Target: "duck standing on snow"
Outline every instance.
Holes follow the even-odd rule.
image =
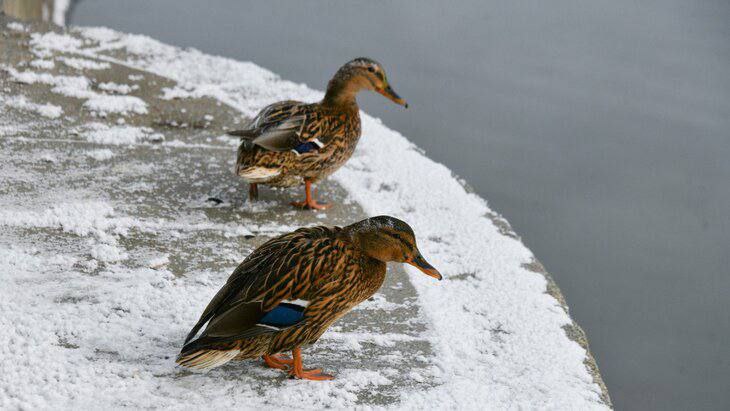
[[[393,91],[380,64],[368,58],[356,58],[341,67],[330,81],[324,98],[321,102],[311,104],[295,101],[281,101],[265,107],[252,121],[248,129],[235,131],[228,134],[241,137],[237,160],[236,173],[250,183],[249,197],[252,201],[258,197],[258,183],[281,187],[287,187],[305,183],[305,201],[291,203],[297,207],[313,209],[325,209],[328,205],[318,203],[312,196],[311,185],[330,175],[345,163],[353,153],[361,134],[359,110],[356,100],[357,93],[364,89],[376,91],[396,103],[408,107],[407,103]]]
[[[257,249],[241,263],[208,305],[186,339],[176,363],[186,367],[205,370],[219,366],[229,361],[262,357],[267,366],[288,371],[289,376],[302,379],[321,380],[334,378],[318,369],[305,371],[302,362],[301,347],[314,343],[332,323],[377,291],[384,281],[387,262],[398,262],[413,265],[427,275],[441,280],[441,274],[427,262],[418,250],[413,230],[405,222],[389,216],[380,216],[367,219],[345,227],[323,227],[303,228],[270,240]],[[286,358],[280,353],[292,350],[293,358]],[[204,325],[204,330],[196,337]]]

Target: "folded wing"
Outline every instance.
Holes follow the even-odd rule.
[[[314,105],[295,101],[282,101],[266,107],[251,121],[250,128],[229,132],[229,135],[237,136],[267,150],[278,152],[292,150],[298,154],[302,154],[309,151],[322,148],[328,141],[323,130],[321,117]]]
[[[317,227],[297,231],[273,239],[261,246],[242,262],[205,309],[199,320],[187,336],[181,355],[188,352],[205,348],[211,348],[238,340],[278,331],[285,328],[297,325],[304,321],[303,314],[308,302],[300,298],[307,293],[313,277],[322,266],[323,252],[331,242],[330,238],[316,234]]]

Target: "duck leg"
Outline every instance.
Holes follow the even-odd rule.
[[[258,200],[258,188],[257,183],[250,183],[249,186],[249,201],[253,202],[254,201]]]
[[[293,368],[294,360],[291,359],[279,354],[268,355],[264,354],[262,357],[263,360],[268,367],[283,370],[288,370]]]
[[[331,204],[319,203],[314,199],[312,195],[311,188],[312,182],[308,180],[305,180],[305,200],[300,202],[292,202],[291,204],[296,207],[307,209],[323,210],[331,207]]]
[[[293,368],[288,371],[289,375],[294,378],[300,379],[315,380],[330,380],[334,378],[333,376],[325,373],[322,373],[321,369],[304,370],[301,352],[301,349],[298,347],[292,350],[293,358]]]

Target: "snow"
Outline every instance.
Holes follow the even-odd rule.
[[[172,274],[169,254],[137,256],[124,246],[124,239],[133,232],[169,235],[169,242],[206,229],[232,239],[257,233],[277,234],[297,228],[284,224],[222,224],[211,220],[203,213],[148,219],[125,213],[134,208],[77,192],[49,194],[29,208],[0,196],[0,311],[16,315],[0,317],[0,408],[200,407],[214,405],[229,408],[278,408],[294,405],[303,408],[350,408],[358,404],[357,392],[367,388],[375,393],[396,377],[367,370],[341,370],[336,381],[320,383],[286,380],[270,387],[265,396],[253,389],[255,380],[276,377],[276,373],[249,367],[245,371],[224,367],[203,375],[177,374],[172,360],[187,329],[229,273],[216,270],[180,277]],[[465,189],[448,168],[427,158],[411,141],[363,113],[363,136],[353,159],[332,177],[371,215],[388,214],[406,220],[415,230],[421,251],[446,278],[440,283],[409,269],[426,329],[424,336],[435,352],[431,365],[409,372],[413,384],[433,381],[430,385],[400,392],[400,409],[606,409],[600,402],[600,391],[585,367],[586,351],[567,337],[562,327],[572,322],[557,301],[547,293],[545,277],[525,268],[535,257],[518,239],[503,235],[488,216],[495,214],[483,199]],[[63,33],[32,34],[31,41],[36,56],[59,51],[83,56],[85,61],[121,64],[173,79],[177,86],[163,90],[162,98],[211,97],[252,117],[263,106],[282,99],[318,100],[323,93],[286,81],[256,65],[169,46],[144,36],[127,35],[102,28],[74,29],[91,43]],[[146,102],[133,96],[100,94],[92,90],[88,77],[55,75],[2,67],[17,83],[49,85],[54,93],[84,100],[85,109],[99,113],[147,113]],[[107,146],[83,154],[102,163],[134,145],[163,141],[165,137],[146,127],[92,123],[79,130],[81,140]],[[344,332],[334,327],[318,342],[355,354],[367,344],[388,348],[414,341],[414,336],[395,332],[380,333]],[[78,248],[53,253],[23,238],[22,229],[55,230],[75,240]],[[2,181],[34,181],[34,170],[2,169]],[[356,312],[392,309],[394,304],[377,296]],[[235,261],[251,250],[226,251],[227,243],[218,246]],[[82,72],[90,67],[67,58],[58,60]],[[191,146],[176,139],[158,147],[168,149]],[[137,173],[154,173],[155,164],[140,164]],[[26,99],[11,103],[40,110]],[[115,85],[100,90],[122,93]]]
[[[131,86],[126,84],[119,84],[110,82],[99,83],[98,88],[105,91],[108,91],[119,94],[127,94],[134,90],[140,89],[136,84]]]
[[[105,62],[97,62],[92,60],[80,58],[61,57],[57,59],[69,67],[79,70],[102,70],[107,69],[111,67],[109,63]]]
[[[18,209],[6,209],[0,210],[0,224],[4,226],[58,228],[65,232],[84,237],[91,236],[106,240],[111,238],[109,232],[114,226],[113,222],[108,218],[114,215],[113,209],[109,204],[102,202],[75,202],[60,204],[47,209],[40,213]]]
[[[132,96],[121,96],[96,94],[89,97],[83,106],[91,111],[97,112],[103,115],[111,113],[127,114],[130,113],[143,114],[147,113],[147,104],[140,98]]]
[[[361,343],[369,343],[385,347],[393,347],[397,341],[416,341],[414,337],[405,334],[389,333],[374,334],[370,333],[359,333],[353,332],[343,333],[329,330],[322,338],[325,340],[336,340],[339,342],[338,346],[343,346],[355,350],[361,350]]]
[[[147,262],[147,266],[154,269],[159,269],[164,267],[169,264],[170,260],[168,255],[160,255],[162,256],[158,256],[151,259]]]
[[[83,45],[83,41],[77,38],[65,34],[61,34],[54,32],[47,32],[45,33],[32,33],[30,43],[33,47],[39,51],[48,50],[52,50],[72,52],[76,51]]]
[[[2,68],[16,81],[20,83],[31,84],[39,83],[54,86],[51,90],[52,92],[76,98],[87,98],[93,94],[89,91],[90,84],[88,78],[81,76],[72,76],[54,75],[47,73],[40,73],[28,70],[26,71],[19,71],[12,67],[3,66]]]
[[[390,214],[408,221],[420,240],[419,248],[445,277],[444,283],[435,285],[417,270],[409,268],[433,334],[435,348],[438,352],[438,365],[444,374],[443,383],[430,391],[404,394],[404,408],[441,407],[454,406],[465,409],[475,409],[484,404],[496,404],[559,409],[581,404],[597,406],[599,390],[593,385],[582,363],[586,352],[566,337],[562,327],[572,322],[555,299],[545,294],[546,280],[541,276],[522,267],[534,258],[520,241],[501,235],[498,228],[486,217],[491,211],[484,200],[464,188],[447,168],[428,159],[408,140],[371,118],[364,118],[363,137],[356,155],[345,168],[334,176],[371,215]],[[462,273],[474,273],[471,280],[448,280]],[[382,186],[399,187],[395,190],[381,190]],[[493,337],[495,330],[500,330],[498,340]]]
[[[32,67],[50,70],[54,68],[55,67],[55,63],[53,60],[37,59],[35,60],[34,60],[29,63]]]
[[[133,96],[101,94],[91,90],[91,82],[85,76],[76,76],[54,75],[47,73],[40,73],[28,70],[24,71],[19,71],[12,67],[3,66],[3,69],[8,72],[15,81],[27,84],[41,83],[53,86],[50,91],[59,94],[85,100],[83,106],[89,110],[97,113],[102,116],[114,113],[125,115],[133,113],[140,114],[147,114],[147,105],[142,99]]]
[[[6,27],[11,30],[14,31],[24,32],[26,29],[24,25],[20,23],[16,22],[11,22],[7,24]]]
[[[110,159],[114,156],[114,152],[109,149],[99,149],[95,150],[91,150],[86,152],[86,156],[98,161],[104,161]]]
[[[111,126],[101,123],[91,123],[87,125],[87,130],[81,134],[87,141],[100,144],[119,145],[126,145],[138,143],[145,141],[161,141],[165,137],[158,133],[154,133],[152,129],[144,127],[139,127],[122,125],[116,126]]]
[[[63,113],[62,107],[47,103],[45,104],[38,104],[31,102],[24,96],[16,96],[4,101],[5,105],[18,109],[33,112],[49,119],[59,118]],[[1,99],[0,103],[3,103]]]

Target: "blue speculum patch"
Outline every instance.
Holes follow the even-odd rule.
[[[299,145],[294,148],[294,149],[298,154],[302,154],[313,150],[318,149],[318,145],[313,142],[307,142]]]
[[[282,303],[264,315],[264,316],[258,323],[278,327],[285,327],[293,325],[299,322],[303,317],[303,307],[292,304]]]

